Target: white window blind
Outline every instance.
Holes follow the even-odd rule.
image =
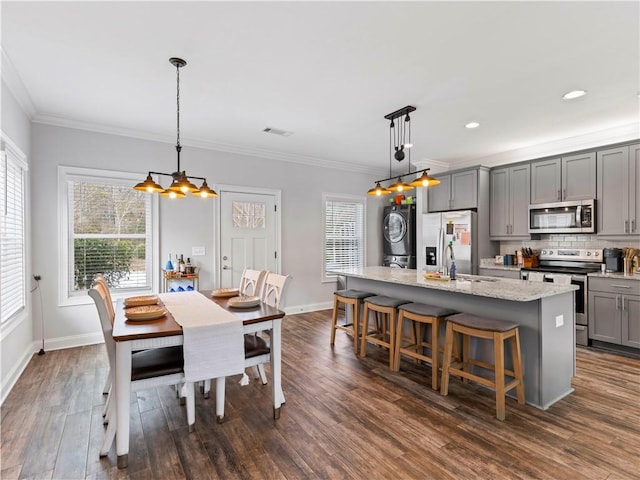
[[[25,165],[6,151],[1,151],[0,182],[0,288],[0,323],[3,323],[25,308],[26,296],[25,272],[26,268],[25,257]]]
[[[352,199],[344,197],[324,196],[324,280],[330,280],[336,276],[326,272],[327,270],[360,267],[364,266],[364,201],[360,199]]]
[[[149,290],[152,284],[152,213],[151,196],[143,192],[133,190],[131,182],[120,178],[113,178],[75,175],[67,179],[67,192],[69,248],[69,276],[68,283],[70,296],[85,291],[90,287],[95,274],[102,273],[113,290]]]

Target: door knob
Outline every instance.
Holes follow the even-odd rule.
[[[222,267],[224,271],[225,270],[228,270],[230,267],[226,265]]]

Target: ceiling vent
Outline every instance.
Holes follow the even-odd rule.
[[[285,137],[293,135],[293,132],[291,132],[280,129],[269,127],[264,127],[263,132],[269,133],[281,136],[285,136]]]

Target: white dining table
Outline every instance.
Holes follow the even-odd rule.
[[[129,426],[131,383],[131,356],[133,351],[182,345],[184,340],[181,326],[176,323],[170,311],[166,316],[160,319],[146,322],[131,322],[126,319],[123,306],[124,300],[120,299],[117,303],[112,335],[116,344],[115,394],[116,408],[116,447],[118,468],[126,468],[128,464],[130,424]],[[256,307],[238,309],[227,306],[228,298],[212,298],[208,292],[200,292],[238,317],[243,323],[243,334],[269,331],[271,340],[271,360],[273,407],[274,420],[279,418],[281,406],[284,402],[281,385],[281,323],[285,313],[262,302]]]

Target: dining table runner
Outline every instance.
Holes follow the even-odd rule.
[[[200,293],[188,292],[165,293],[158,295],[177,323],[182,326],[184,339],[183,346],[185,380],[189,382],[193,382],[244,373],[244,346],[242,321]]]

